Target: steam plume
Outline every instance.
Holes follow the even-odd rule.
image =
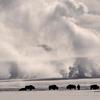
[[[72,78],[97,77],[100,77],[100,53],[99,55],[100,47],[100,36],[99,32],[100,32],[99,28],[98,28],[100,24],[98,23],[98,26],[94,25],[95,22],[98,22],[97,19],[99,19],[99,13],[98,15],[94,15],[84,3],[73,0],[38,0],[4,0],[0,0],[0,56],[0,79],[23,78],[27,79],[38,78],[49,78],[58,77],[63,78],[61,77]]]

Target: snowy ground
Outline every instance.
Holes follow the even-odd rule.
[[[3,90],[0,93],[0,100],[23,100],[21,99],[26,100],[52,100],[50,99],[55,100],[100,100],[100,90],[95,90],[97,91],[93,90],[89,90],[89,86],[92,84],[98,84],[100,87],[100,79],[79,79],[75,80],[76,79],[72,80],[50,80],[34,81],[28,81],[16,80],[12,80],[0,81],[0,90]],[[15,91],[18,90],[20,88],[25,87],[23,86],[28,85],[31,84],[35,86],[36,88],[36,90],[34,91]],[[77,84],[75,85],[80,84],[81,86],[81,90],[77,91],[79,90],[66,90],[65,87],[69,84]],[[60,90],[56,91],[48,91],[48,86],[52,84],[55,84],[59,86],[60,88]],[[8,91],[3,91],[5,90],[10,90]]]
[[[19,80],[21,79],[17,80],[16,79],[14,80],[8,80],[2,81],[1,79],[0,84],[0,91],[16,91],[20,89],[18,88],[22,88],[26,86],[24,85],[30,85],[30,84],[35,86],[36,87],[36,91],[48,91],[48,86],[53,84],[57,84],[55,85],[59,86],[59,90],[61,91],[65,91],[66,90],[66,86],[69,84],[73,84],[77,85],[80,84],[81,86],[81,90],[89,90],[90,87],[88,87],[92,84],[98,84],[100,87],[100,79],[81,79],[67,80],[42,80],[38,81],[40,80],[36,81],[31,81]]]
[[[85,90],[81,91],[39,91],[25,92],[1,92],[0,95],[0,100],[23,100],[21,99],[26,100],[100,100],[100,92],[88,91],[90,90],[86,91],[87,90],[83,91]]]
[[[66,90],[66,86],[69,84],[73,84],[77,85],[80,84],[81,86],[81,90],[89,90],[89,86],[92,84],[96,84],[100,85],[100,79],[81,79],[67,80],[42,80],[38,81],[40,80],[36,81],[28,81],[22,80],[24,81],[20,80],[18,80],[14,79],[16,80],[11,80],[7,81],[9,80],[1,81],[0,82],[0,91],[15,91],[19,89],[20,88],[26,87],[24,86],[26,85],[30,85],[30,84],[35,86],[37,91],[41,91],[40,90],[44,91],[48,91],[48,86],[53,84],[57,84],[55,85],[59,86],[59,90],[62,90],[60,91],[65,90]]]

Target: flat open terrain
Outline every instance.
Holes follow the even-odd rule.
[[[0,96],[0,100],[100,100],[100,90],[89,90],[89,86],[92,84],[98,84],[100,87],[100,79],[78,79],[76,80],[49,80],[33,81],[11,80],[0,81],[0,91],[1,89]],[[66,90],[66,86],[69,84],[77,84],[75,85],[80,84],[81,86],[81,90],[77,91],[79,90]],[[34,85],[36,88],[36,90],[32,91],[18,91],[18,89],[24,87],[26,85],[30,85],[30,84]],[[57,91],[52,91],[54,90],[49,91],[48,88],[49,85],[53,85],[51,84],[55,84],[59,86],[61,88]]]
[[[84,90],[82,91],[38,91],[24,92],[1,92],[0,95],[0,100],[100,100],[100,92],[98,91],[99,92]]]
[[[35,81],[37,80],[33,81],[19,80],[21,79],[17,80],[11,80],[7,81],[9,80],[1,81],[0,82],[0,91],[18,91],[20,87],[21,88],[25,87],[25,85],[34,85],[36,88],[35,92],[36,91],[48,91],[48,86],[53,84],[57,84],[55,85],[59,86],[59,90],[61,91],[65,91],[66,90],[66,86],[69,84],[76,84],[74,85],[80,84],[81,86],[81,90],[88,90],[91,88],[89,86],[92,84],[98,84],[100,87],[100,79],[81,79],[67,80],[41,80]]]

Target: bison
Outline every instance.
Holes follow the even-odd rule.
[[[73,89],[76,90],[76,86],[72,84],[70,84],[65,88],[71,90]]]
[[[26,91],[27,90],[31,90],[30,91],[35,89],[36,88],[32,85],[27,85],[29,86],[25,86]]]
[[[49,90],[58,90],[60,88],[56,85],[50,85],[49,88]]]
[[[31,85],[27,85],[29,86],[25,86],[25,88],[22,88],[18,90],[20,91],[25,91],[30,90],[31,91],[35,89],[35,87]]]
[[[95,84],[90,86],[90,90],[95,90],[99,89],[99,86]]]

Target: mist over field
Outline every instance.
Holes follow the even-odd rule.
[[[100,0],[0,0],[0,79],[10,79],[14,78],[15,79],[19,78],[24,79],[47,78],[75,78],[96,77],[100,77],[100,8]]]

